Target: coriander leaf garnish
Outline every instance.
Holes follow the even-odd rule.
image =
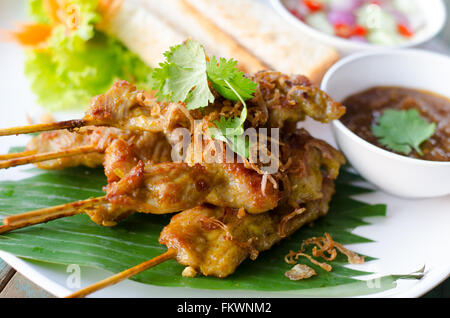
[[[221,117],[219,121],[214,122],[217,127],[210,127],[209,132],[212,138],[218,140],[222,141],[227,143],[231,150],[232,150],[239,155],[247,159],[249,156],[250,141],[243,135],[244,131],[243,124],[241,124],[242,115],[241,113],[241,117],[229,118]]]
[[[217,92],[228,100],[238,101],[242,99],[246,100],[252,98],[257,86],[251,79],[245,77],[243,72],[240,72],[237,67],[237,61],[232,59],[227,61],[225,58],[220,58],[219,62],[213,55],[207,65],[207,72],[208,78]],[[233,86],[233,89],[229,88]]]
[[[242,134],[240,135],[233,135],[227,134],[226,128],[225,130],[213,127],[209,127],[209,132],[212,138],[218,140],[225,142],[230,148],[234,152],[240,156],[245,158],[249,158],[250,146],[250,142],[248,138]]]
[[[207,63],[204,48],[196,41],[189,40],[180,45],[171,47],[169,51],[165,52],[166,62],[160,64],[160,68],[155,68],[152,74],[153,87],[159,100],[167,100],[173,102],[185,102],[187,110],[205,107],[210,103],[214,102],[214,97],[209,88],[208,80],[220,95],[229,100],[242,102],[243,108],[240,116],[232,118],[221,117],[219,121],[213,122],[218,128],[210,127],[210,133],[213,138],[227,143],[232,150],[241,156],[248,158],[250,144],[249,140],[243,136],[244,130],[244,124],[247,118],[247,108],[245,100],[252,98],[257,86],[252,80],[245,77],[244,73],[238,70],[236,61],[232,59],[228,60],[222,58],[218,60],[213,55]]]
[[[203,47],[196,41],[189,40],[182,44],[172,47],[169,51],[165,52],[166,62],[160,64],[160,68],[157,68],[153,71],[152,78],[154,82],[153,89],[157,91],[156,95],[159,100],[167,100],[173,102],[186,102],[186,109],[194,109],[207,106],[209,103],[214,101],[214,97],[209,89],[206,71],[206,57]]]
[[[375,136],[379,138],[379,142],[390,149],[407,155],[411,152],[412,148],[420,155],[424,155],[423,154],[420,148],[420,144],[432,136],[435,133],[436,123],[428,123],[425,119],[421,117],[419,113],[416,109],[402,110],[389,109],[384,111],[382,115],[378,119],[378,123],[372,126],[372,131]]]
[[[243,135],[244,131],[244,123],[246,119],[247,115],[247,107],[245,101],[229,82],[225,78],[224,82],[226,86],[227,84],[229,90],[238,98],[243,105],[243,109],[239,117],[229,118],[221,117],[219,121],[214,121],[218,129],[210,128],[209,130],[212,138],[226,142],[231,149],[236,153],[244,158],[248,158],[249,156],[250,141]]]

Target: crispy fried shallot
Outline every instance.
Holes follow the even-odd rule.
[[[340,251],[342,254],[346,255],[350,264],[360,264],[364,263],[364,257],[357,254],[349,250],[344,247],[339,243],[333,240],[329,233],[324,233],[324,237],[312,237],[307,239],[302,242],[300,250],[297,252],[291,251],[286,255],[284,259],[286,263],[291,264],[296,264],[296,260],[301,256],[305,257],[314,264],[329,272],[332,270],[332,266],[324,262],[322,263],[313,258],[314,257],[318,258],[320,257],[327,261],[333,261],[337,257],[337,253],[336,249]],[[315,245],[312,250],[312,256],[305,253],[306,249],[305,247],[309,245]]]
[[[196,276],[197,275],[197,271],[192,267],[191,266],[187,266],[182,272],[182,276],[185,277],[189,277],[191,278]]]
[[[296,209],[291,213],[283,217],[278,226],[278,233],[281,238],[283,238],[287,236],[285,232],[285,224],[293,218],[305,212],[307,210],[304,208],[299,208],[297,209]]]
[[[306,265],[302,264],[297,264],[290,270],[285,272],[285,276],[289,278],[291,280],[295,280],[295,281],[309,278],[313,276],[318,275],[317,274],[314,269]]]

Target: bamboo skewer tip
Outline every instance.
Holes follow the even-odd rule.
[[[83,298],[97,291],[113,285],[118,283],[124,280],[134,276],[144,271],[160,264],[168,260],[175,258],[177,252],[173,249],[168,249],[166,252],[149,260],[135,266],[103,280],[80,290],[69,295],[64,298]]]
[[[63,129],[71,129],[78,128],[92,124],[92,122],[87,120],[81,119],[76,119],[74,120],[70,120],[51,123],[43,124],[37,124],[22,126],[13,127],[5,128],[0,129],[0,136],[16,135],[47,131]]]

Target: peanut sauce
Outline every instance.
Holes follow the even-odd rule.
[[[420,145],[423,155],[419,155],[414,149],[406,156],[414,158],[435,161],[450,161],[450,99],[428,91],[398,87],[375,87],[346,98],[343,103],[347,108],[347,112],[341,119],[342,123],[359,136],[372,144],[392,152],[394,151],[385,147],[379,143],[377,138],[372,132],[371,127],[377,123],[378,117],[380,117],[384,110],[389,109],[403,110],[416,109],[424,119],[431,123],[432,122],[436,123],[436,130],[434,135]],[[401,153],[397,154],[406,155]]]

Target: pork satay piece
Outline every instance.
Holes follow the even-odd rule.
[[[301,204],[308,201],[319,199],[323,196],[322,187],[324,177],[333,180],[337,178],[339,172],[339,168],[345,163],[345,158],[340,152],[324,141],[314,138],[304,129],[298,129],[284,141],[289,145],[289,149],[288,153],[284,154],[284,162],[290,160],[291,164],[286,172],[289,182],[289,192],[287,195],[289,204],[293,207],[297,207]]]
[[[169,250],[176,250],[176,260],[181,264],[187,266],[204,275],[222,278],[226,277],[233,273],[240,264],[248,257],[255,259],[258,253],[269,249],[284,238],[290,235],[304,225],[309,223],[324,215],[328,212],[329,203],[334,192],[334,186],[331,180],[325,179],[323,187],[323,194],[321,199],[306,202],[298,210],[294,210],[290,207],[286,206],[279,207],[272,211],[260,214],[240,214],[239,210],[205,205],[184,211],[172,217],[170,224],[163,229],[160,238],[160,243],[166,245]]]
[[[160,214],[176,212],[194,207],[204,203],[209,203],[221,207],[242,208],[252,214],[265,212],[274,209],[278,204],[282,194],[272,183],[267,183],[263,191],[261,184],[263,176],[239,163],[198,164],[190,166],[184,163],[163,163],[159,164],[139,162],[134,168],[133,166],[140,158],[129,154],[132,150],[127,150],[127,145],[117,141],[111,149],[112,163],[110,168],[106,159],[105,167],[110,182],[106,189],[108,201],[118,206],[126,206],[139,212]],[[308,201],[320,199],[323,195],[322,186],[324,178],[336,179],[340,166],[346,162],[341,153],[323,141],[313,138],[304,130],[298,130],[295,134],[288,138],[291,150],[288,155],[292,163],[286,173],[289,179],[290,189],[285,189],[289,204],[295,208]]]
[[[63,152],[67,150],[85,146],[90,146],[94,147],[96,151],[92,153],[59,158],[36,163],[36,166],[41,169],[52,170],[58,170],[81,165],[94,168],[103,164],[104,158],[103,152],[109,143],[113,140],[122,136],[126,132],[114,128],[89,126],[81,128],[78,132],[73,132],[66,130],[60,130],[48,132],[44,132],[33,138],[26,146],[26,151],[33,151],[38,154]]]
[[[281,196],[279,191],[270,185],[263,194],[261,187],[262,176],[251,170],[245,168],[240,163],[222,164],[189,165],[179,162],[153,164],[140,161],[129,173],[117,182],[110,183],[106,188],[107,197],[110,202],[121,206],[127,206],[144,213],[162,214],[176,212],[194,207],[204,203],[210,203],[228,207],[243,208],[250,213],[261,213],[272,209],[276,207]]]
[[[111,227],[117,225],[118,222],[127,218],[136,212],[135,211],[125,206],[118,206],[107,201],[100,205],[84,207],[81,211],[81,213],[86,213],[93,222],[99,225],[104,226]]]
[[[103,163],[106,177],[109,183],[118,181],[128,173],[137,165],[140,160],[147,162],[149,164],[155,163],[170,162],[171,161],[171,147],[162,133],[157,133],[143,132],[140,134],[136,134],[130,138],[120,138],[113,141],[111,143],[106,149]]]
[[[131,130],[167,131],[174,127],[188,127],[191,123],[188,118],[201,119],[206,115],[223,107],[225,100],[218,95],[215,102],[200,112],[197,110],[187,111],[182,104],[158,102],[150,95],[138,90],[132,85],[125,81],[121,81],[114,84],[110,90],[105,94],[94,97],[83,120],[96,122],[100,125],[106,125]],[[345,106],[335,101],[324,92],[312,85],[306,77],[298,75],[289,76],[279,72],[265,71],[257,73],[251,77],[257,83],[259,95],[249,101],[248,107],[257,106],[263,103],[267,106],[268,118],[271,127],[283,127],[285,121],[296,122],[303,120],[308,116],[318,121],[326,123],[339,118],[345,113]]]
[[[306,77],[299,75],[288,76],[279,72],[267,71],[261,71],[251,77],[258,84],[257,91],[251,102],[260,104],[262,107],[267,109],[269,125],[275,127],[291,126],[299,121],[303,120],[308,116],[320,122],[327,123],[333,120],[338,119],[345,113],[345,107],[341,104],[335,101],[324,92],[312,85]]]
[[[113,84],[111,88],[104,94],[98,95],[93,98],[90,105],[83,118],[58,122],[0,129],[0,136],[57,130],[62,129],[69,129],[71,130],[87,126],[103,126],[114,127],[125,130],[158,132],[163,130],[159,116],[152,116],[152,108],[148,104],[144,104],[145,96],[144,91],[139,90],[134,86],[125,81],[120,81]]]

